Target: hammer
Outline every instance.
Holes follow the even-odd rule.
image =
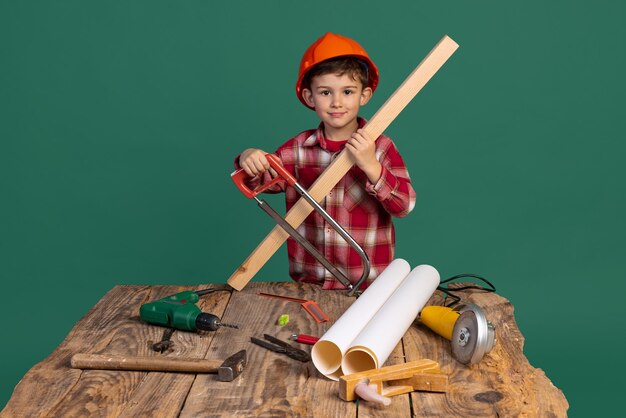
[[[217,373],[217,380],[228,382],[233,381],[243,370],[247,363],[247,357],[246,350],[241,350],[222,362],[218,360],[190,359],[184,359],[161,357],[119,356],[78,353],[73,355],[71,359],[71,368],[83,369],[118,370],[143,371],[179,372],[188,373]]]

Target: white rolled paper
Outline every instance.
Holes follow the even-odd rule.
[[[311,353],[313,362],[318,371],[324,375],[334,380],[338,380],[340,376],[344,374],[341,369],[342,358],[354,340],[385,302],[394,292],[410,272],[410,265],[404,259],[395,259],[345,312],[321,338],[314,346]]]
[[[440,276],[436,269],[428,265],[420,265],[411,271],[398,288],[375,314],[353,341],[343,357],[341,367],[344,374],[351,374],[381,367],[409,328],[436,289],[440,282]]]

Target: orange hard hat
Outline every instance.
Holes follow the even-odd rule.
[[[374,91],[378,85],[379,75],[376,65],[372,62],[364,48],[355,41],[349,38],[328,32],[312,44],[305,52],[301,60],[299,70],[296,86],[296,93],[298,98],[305,106],[309,107],[304,100],[302,93],[303,88],[302,83],[305,76],[315,65],[323,61],[333,58],[345,56],[355,57],[365,62],[368,67],[368,71],[369,87]]]

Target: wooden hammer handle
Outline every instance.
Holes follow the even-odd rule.
[[[81,369],[121,370],[142,371],[183,372],[198,373],[217,373],[218,369],[222,362],[217,360],[191,359],[178,359],[163,357],[120,356],[79,353],[72,356],[71,361],[71,367]]]

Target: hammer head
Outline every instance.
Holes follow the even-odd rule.
[[[242,350],[229,357],[219,366],[217,380],[222,381],[229,382],[234,380],[243,370],[247,363],[247,355],[246,350]]]

